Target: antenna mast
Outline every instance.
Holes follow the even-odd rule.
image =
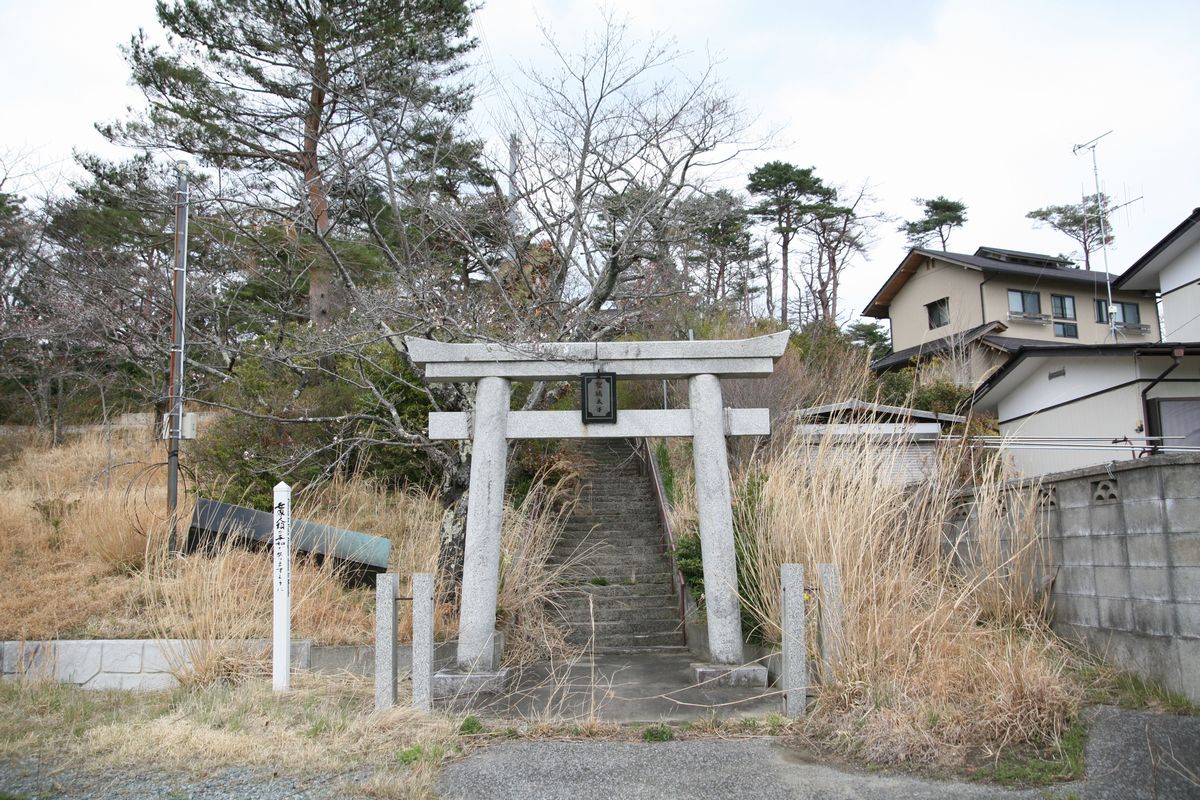
[[[1099,141],[1114,131],[1110,130],[1082,144],[1077,144],[1072,147],[1073,156],[1083,149],[1090,149],[1092,158],[1096,197],[1099,208],[1099,218],[1101,233],[1101,241],[1102,257],[1104,266],[1107,303],[1106,311],[1108,319],[1110,334],[1115,343],[1117,339],[1117,332],[1112,295],[1111,280],[1107,255],[1107,238],[1108,240],[1105,200],[1100,188],[1096,150]],[[1085,221],[1087,212],[1086,202],[1083,210]]]

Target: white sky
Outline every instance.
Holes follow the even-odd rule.
[[[1071,240],[1034,227],[1023,215],[1032,208],[1073,201],[1092,187],[1091,160],[1070,147],[1113,129],[1098,149],[1102,187],[1119,201],[1145,198],[1115,215],[1110,268],[1119,273],[1200,203],[1200,88],[1200,2],[1161,1],[927,0],[861,2],[734,0],[616,0],[608,4],[640,35],[667,34],[699,63],[711,52],[726,85],[767,128],[779,129],[775,149],[750,155],[730,176],[729,187],[743,190],[745,173],[769,159],[816,167],[817,175],[834,184],[872,183],[882,211],[902,219],[919,215],[910,198],[943,195],[967,202],[969,222],[951,238],[951,250],[971,252],[980,244],[1050,253],[1071,252]],[[123,116],[125,107],[139,103],[118,48],[140,27],[156,30],[152,0],[0,0],[0,69],[7,79],[0,97],[0,157],[22,156],[24,166],[39,169],[18,187],[34,194],[70,175],[72,148],[113,154],[91,125]],[[476,16],[480,70],[495,70],[507,84],[518,84],[517,65],[543,57],[538,22],[549,25],[568,46],[601,21],[597,3],[568,0],[490,0]],[[898,263],[906,247],[894,223],[883,228],[867,259],[853,266],[845,282],[843,308],[859,310]],[[495,92],[483,83],[482,107],[495,100]]]

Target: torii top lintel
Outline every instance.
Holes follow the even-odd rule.
[[[625,377],[645,379],[682,378],[705,374],[736,378],[768,376],[786,348],[789,332],[782,331],[774,334],[738,340],[545,343],[531,344],[478,343],[474,344],[446,343],[406,336],[406,345],[414,363],[425,366],[425,380],[437,382],[461,382],[493,377],[527,381],[575,379],[582,371],[609,371]]]

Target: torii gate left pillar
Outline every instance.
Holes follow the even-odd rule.
[[[487,675],[498,669],[495,625],[508,439],[528,438],[632,438],[683,436],[692,437],[711,660],[719,664],[741,665],[743,657],[726,435],[769,434],[769,412],[765,409],[724,409],[720,377],[765,377],[786,348],[788,332],[742,340],[664,342],[557,343],[533,345],[448,344],[409,337],[406,342],[413,362],[425,366],[427,381],[478,382],[474,412],[430,413],[430,438],[473,440],[457,662],[460,673]],[[584,425],[578,411],[510,411],[511,380],[546,381],[576,380],[582,372],[608,371],[628,379],[688,378],[690,409],[621,411],[616,424]]]

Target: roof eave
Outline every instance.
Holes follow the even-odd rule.
[[[1167,249],[1186,234],[1200,222],[1200,208],[1194,208],[1190,215],[1152,247],[1122,274],[1114,280],[1112,285],[1114,289],[1121,289],[1147,267],[1152,265]],[[1140,289],[1146,291],[1145,286]]]

